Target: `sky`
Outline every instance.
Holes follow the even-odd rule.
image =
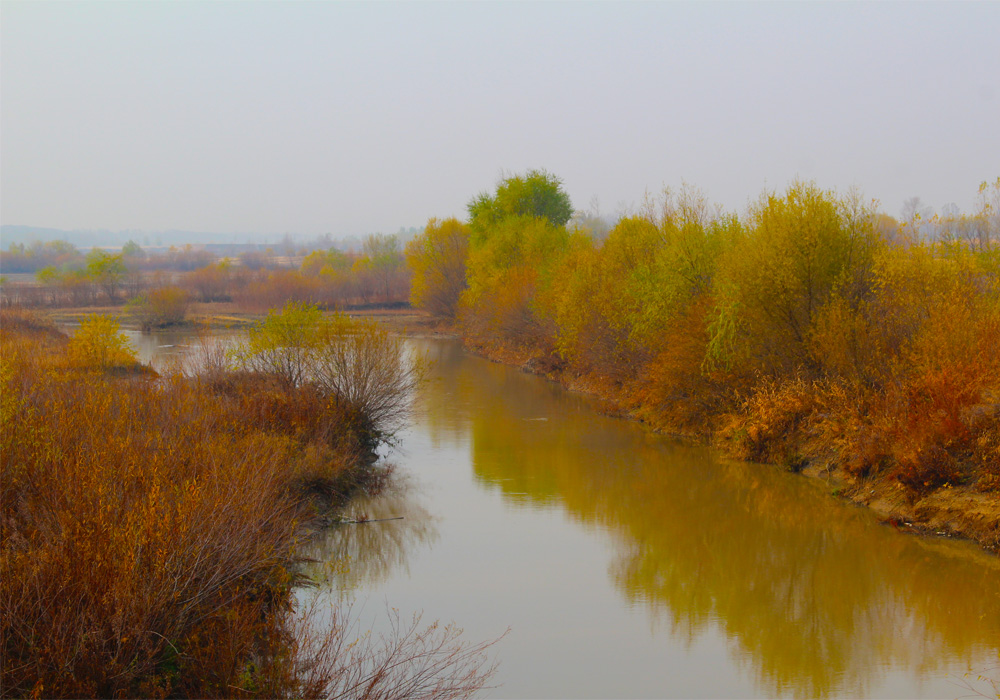
[[[963,3],[485,2],[57,2],[0,0],[0,223],[60,228],[357,235],[422,225],[431,217],[466,216],[465,204],[480,191],[493,189],[501,175],[540,167],[560,177],[576,208],[610,214],[636,207],[645,196],[687,182],[730,211],[740,213],[765,190],[782,190],[797,177],[843,193],[854,186],[895,217],[910,196],[938,210],[950,202],[972,211],[979,183],[1000,177],[1000,2]]]

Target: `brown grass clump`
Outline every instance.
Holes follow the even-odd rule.
[[[817,408],[817,386],[803,379],[793,381],[771,382],[762,382],[743,403],[738,413],[731,417],[721,432],[721,437],[731,441],[733,451],[738,457],[749,461],[778,463],[793,471],[800,471],[808,461],[803,451],[809,431],[810,422]]]

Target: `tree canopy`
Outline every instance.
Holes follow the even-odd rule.
[[[570,197],[562,188],[562,180],[544,170],[533,169],[524,174],[505,177],[498,183],[494,196],[484,191],[472,199],[467,206],[470,217],[469,226],[475,231],[480,231],[511,217],[533,217],[544,218],[557,226],[564,226],[573,213]]]
[[[406,258],[413,272],[410,302],[415,306],[425,309],[436,316],[454,319],[460,295],[466,287],[466,261],[468,256],[469,234],[468,226],[453,218],[442,221],[431,219],[422,233],[412,239],[406,247]]]

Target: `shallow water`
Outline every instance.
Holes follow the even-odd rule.
[[[401,516],[405,519],[334,527],[305,553],[321,561],[311,571],[325,577],[325,591],[356,600],[355,611],[378,631],[386,606],[460,624],[469,640],[489,639],[512,630],[494,649],[501,665],[491,697],[956,697],[969,694],[961,684],[966,673],[1000,676],[1000,561],[967,543],[907,536],[880,525],[870,512],[833,498],[824,484],[769,467],[729,461],[712,451],[651,434],[635,424],[598,415],[588,400],[539,378],[465,354],[455,342],[411,341],[411,346],[434,359],[432,378],[416,395],[414,422],[388,457],[397,467],[396,485],[377,498],[351,506],[355,515],[377,518]]]

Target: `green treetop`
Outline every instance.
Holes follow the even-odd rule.
[[[562,180],[544,170],[529,170],[526,174],[505,177],[498,183],[495,194],[491,196],[488,192],[482,192],[470,201],[467,206],[470,216],[469,226],[474,230],[482,230],[508,218],[525,216],[543,218],[558,226],[564,226],[574,212],[569,196],[562,188]]]

